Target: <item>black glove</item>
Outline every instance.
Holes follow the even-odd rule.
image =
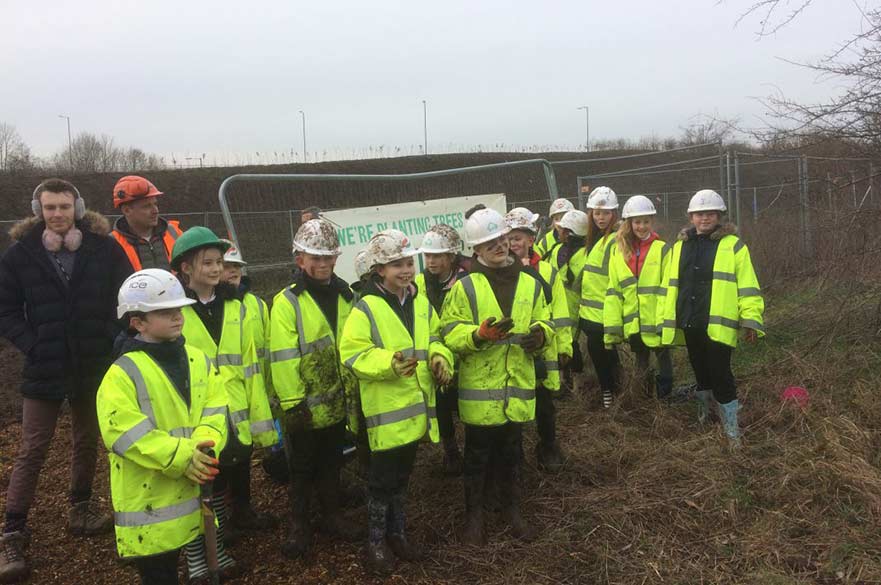
[[[522,337],[520,345],[526,353],[532,353],[537,351],[544,345],[545,339],[544,333],[539,325],[534,325],[530,330],[530,332]]]
[[[311,429],[312,415],[305,402],[301,402],[300,404],[284,412],[284,426],[287,433],[301,433]]]

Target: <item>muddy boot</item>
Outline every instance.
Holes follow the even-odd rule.
[[[394,495],[391,500],[388,512],[388,528],[387,541],[395,556],[404,561],[413,562],[424,560],[424,554],[410,542],[406,535],[406,513],[405,509],[406,497],[403,490]]]
[[[673,378],[664,378],[658,375],[655,380],[656,396],[658,400],[666,400],[671,394],[673,390]]]
[[[463,460],[456,441],[455,436],[444,439],[444,447],[443,470],[444,475],[450,477],[463,475]]]
[[[497,471],[494,464],[490,460],[483,484],[483,493],[482,504],[485,512],[496,513],[502,510],[501,498],[499,492],[499,484]]]
[[[71,534],[78,536],[89,536],[101,534],[110,531],[113,525],[113,517],[108,513],[102,513],[100,508],[90,500],[74,504],[69,508],[68,515],[68,528]]]
[[[512,533],[514,537],[525,542],[530,542],[536,539],[537,533],[535,529],[526,523],[521,514],[521,503],[522,495],[518,470],[514,469],[506,473],[506,480],[503,485],[504,503],[504,512],[506,517],[512,528]]]
[[[0,583],[7,584],[23,582],[29,576],[30,570],[25,553],[30,541],[30,532],[25,529],[0,535]]]
[[[354,543],[364,537],[362,527],[350,521],[343,516],[340,510],[340,469],[326,470],[319,479],[317,486],[318,490],[318,496],[322,511],[320,530],[329,536]]]
[[[465,478],[465,489],[466,511],[465,524],[459,537],[463,545],[482,546],[486,544],[486,539],[484,523],[484,490],[485,476],[482,474]]]
[[[719,404],[719,410],[725,433],[728,439],[729,447],[733,450],[737,449],[741,446],[740,435],[738,420],[739,400],[734,400],[724,404]]]
[[[290,522],[286,539],[281,548],[283,556],[289,559],[297,559],[306,554],[312,543],[312,530],[309,519],[309,514],[311,494],[311,482],[302,477],[293,476],[289,496],[291,509]]]
[[[390,506],[388,502],[371,496],[368,500],[368,541],[366,551],[368,569],[375,574],[385,576],[390,575],[394,569],[394,555],[386,542],[387,526],[387,518]]]
[[[555,441],[549,444],[541,442],[536,445],[536,458],[539,468],[549,473],[557,473],[563,468],[563,457],[558,443]]]
[[[698,405],[697,411],[698,423],[702,425],[708,424],[710,409],[711,391],[709,390],[698,389],[694,394]]]

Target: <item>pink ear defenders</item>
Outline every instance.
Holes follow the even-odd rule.
[[[42,181],[35,189],[32,196],[32,211],[35,217],[42,219],[42,210],[41,203],[38,197],[44,189],[44,186],[47,181]],[[86,210],[86,206],[85,202],[77,188],[71,184],[74,191],[75,199],[74,205],[75,207],[75,220],[80,220],[84,217]]]

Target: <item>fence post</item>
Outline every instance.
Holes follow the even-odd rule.
[[[869,181],[868,188],[869,190],[868,201],[871,206],[875,197],[874,196],[875,169],[874,163],[870,163],[869,170]]]
[[[665,222],[669,220],[669,209],[668,205],[669,199],[669,195],[668,193],[664,193],[663,195],[662,193],[663,201],[664,214]]]
[[[741,203],[739,161],[738,153],[735,150],[734,157],[734,166],[735,208],[735,220],[737,225],[740,226],[741,222]]]
[[[294,211],[289,209],[288,212],[289,220],[290,232],[291,240],[290,238],[291,243],[293,243],[295,236],[294,223],[293,212]]]
[[[810,222],[810,180],[808,166],[808,161],[806,156],[802,155],[800,161],[803,172],[802,222],[803,224],[803,231],[805,254],[807,258],[811,258],[813,254],[812,238]]]
[[[725,194],[727,202],[728,213],[731,214],[733,209],[732,202],[732,198],[731,187],[732,177],[731,160],[730,151],[726,151],[726,172],[727,176],[726,187],[726,192]]]
[[[754,222],[758,221],[757,220],[758,213],[757,200],[757,188],[753,186],[753,214]]]
[[[831,175],[828,171],[826,174],[827,194],[829,210],[832,211],[833,209],[832,182],[831,184]]]
[[[849,175],[850,173],[851,188],[852,192],[853,206],[855,210],[857,207],[857,197],[856,186],[855,171],[850,170]]]

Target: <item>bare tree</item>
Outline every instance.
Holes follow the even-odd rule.
[[[689,146],[724,142],[728,142],[734,137],[737,120],[728,120],[699,114],[691,119],[691,123],[687,126],[681,127],[682,133],[679,143],[680,146]]]
[[[12,172],[24,170],[33,164],[32,161],[30,151],[13,125],[5,123],[0,123],[0,173]]]
[[[803,103],[780,92],[764,100],[770,115],[769,128],[755,132],[756,137],[766,143],[785,138],[808,140],[826,139],[847,140],[866,150],[877,151],[881,146],[881,8],[862,9],[854,2],[855,9],[859,11],[860,30],[834,48],[818,61],[810,63],[789,62],[815,72],[820,80],[834,81],[843,89],[827,100],[816,103]],[[793,22],[796,18],[812,5],[812,0],[789,2],[782,0],[761,0],[753,3],[737,22],[756,14],[761,18],[758,36],[766,36]]]

